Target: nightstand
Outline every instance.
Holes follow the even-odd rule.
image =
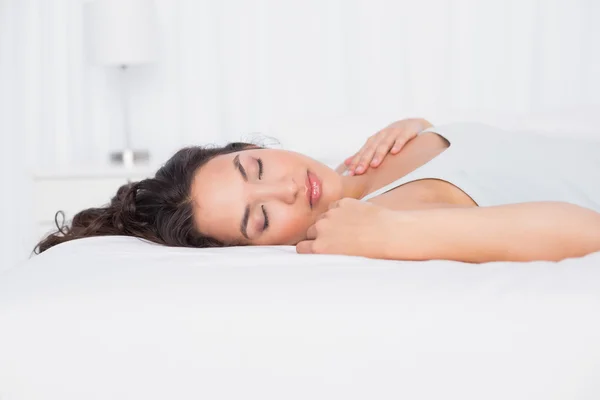
[[[65,221],[71,220],[76,213],[84,209],[92,207],[98,207],[108,204],[121,185],[153,176],[158,168],[145,166],[127,169],[119,167],[87,168],[89,167],[75,168],[75,167],[45,171],[38,171],[33,174],[33,213],[35,224],[35,237],[39,239],[49,233],[56,231],[54,218],[57,211],[62,210],[65,214]]]

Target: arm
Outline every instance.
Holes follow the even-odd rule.
[[[336,172],[341,173],[348,169],[351,174],[362,174],[370,167],[378,167],[389,152],[393,155],[398,154],[406,143],[415,137],[422,131],[433,126],[430,122],[421,118],[411,118],[394,122],[368,138],[367,141],[359,151],[344,161],[341,165],[336,168]]]
[[[538,202],[478,208],[446,208],[400,212],[395,225],[396,234],[389,236],[386,258],[399,259],[406,259],[406,247],[395,239],[412,236],[410,259],[444,259],[470,262],[556,260],[572,257],[577,257],[600,250],[600,213],[568,203],[550,202]]]

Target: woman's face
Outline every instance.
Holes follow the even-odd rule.
[[[304,239],[308,228],[315,222],[318,216],[327,210],[330,203],[342,198],[342,179],[336,172],[327,166],[301,154],[287,151],[271,149],[251,149],[214,157],[197,171],[192,184],[191,193],[194,204],[194,216],[196,227],[201,233],[228,244],[293,245]]]

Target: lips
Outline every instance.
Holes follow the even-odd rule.
[[[313,173],[307,170],[306,189],[306,195],[309,202],[311,208],[317,205],[321,196],[322,192],[322,184],[318,177]]]

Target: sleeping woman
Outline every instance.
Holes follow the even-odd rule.
[[[192,147],[181,149],[159,169],[154,177],[122,186],[107,206],[80,211],[69,224],[41,241],[36,247],[37,254],[68,240],[103,235],[124,235],[137,237],[168,246],[203,247],[250,245],[295,245],[299,253],[342,254],[397,260],[419,260],[440,259],[470,262],[553,260],[582,256],[600,250],[600,142],[552,138],[525,132],[511,133],[481,124],[465,123],[435,126],[423,119],[405,119],[391,124],[369,138],[364,146],[335,170],[304,155],[288,151],[264,148],[246,143],[233,143],[221,148]]]

